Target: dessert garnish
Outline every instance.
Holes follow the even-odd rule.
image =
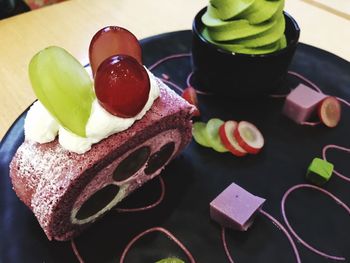
[[[29,110],[25,124],[25,130],[26,138],[41,143],[45,143],[54,140],[58,132],[60,145],[67,150],[80,154],[84,153],[90,149],[92,144],[97,143],[113,134],[127,129],[137,120],[141,119],[150,108],[159,95],[159,88],[153,75],[142,66],[140,45],[135,36],[127,30],[119,27],[114,26],[104,28],[97,32],[90,43],[89,54],[94,80],[94,86],[86,70],[75,58],[62,48],[56,47],[50,47],[43,50],[34,56],[29,65],[29,75],[34,90],[39,100]],[[47,109],[50,114],[44,114]],[[42,115],[46,118],[38,118]]]
[[[318,92],[303,84],[299,84],[296,88],[292,90],[286,98],[283,109],[283,114],[285,115],[297,123],[302,124],[309,120],[313,113],[314,115],[320,102],[327,97],[325,94]]]
[[[200,116],[200,112],[198,108],[198,100],[197,96],[196,91],[193,87],[190,86],[185,89],[184,89],[182,93],[182,97],[191,104],[197,107],[196,111],[193,114],[193,116],[197,117]]]
[[[296,72],[288,71],[289,74],[298,78],[308,84],[312,89],[303,84],[300,84],[286,96],[280,95],[272,95],[272,97],[279,98],[287,97],[284,105],[283,112],[285,115],[299,124],[313,126],[317,125],[321,122],[312,122],[306,121],[315,114],[317,109],[318,116],[323,124],[324,124],[328,127],[332,128],[337,126],[341,117],[341,106],[340,102],[350,107],[350,103],[344,99],[337,97],[324,94],[320,88],[314,83],[302,75]]]
[[[345,261],[346,259],[345,257],[332,255],[328,254],[317,249],[301,238],[293,228],[290,223],[287,217],[285,206],[285,204],[290,194],[295,191],[299,189],[303,189],[303,188],[315,190],[320,192],[326,195],[332,199],[338,205],[345,209],[348,214],[350,215],[350,207],[349,207],[342,201],[337,197],[331,193],[324,189],[314,185],[306,184],[300,184],[294,186],[287,190],[283,196],[281,203],[281,206],[282,216],[287,227],[289,231],[296,239],[296,240],[306,248],[315,253],[323,257],[334,260]]]
[[[137,39],[131,32],[124,28],[116,26],[107,26],[98,31],[91,40],[89,48],[89,55],[90,65],[94,76],[99,66],[104,60],[113,55],[123,54],[124,55],[128,55],[134,58],[142,65],[142,54],[141,47]]]
[[[323,160],[327,161],[327,155],[326,155],[328,150],[330,149],[334,149],[342,151],[349,153],[350,153],[350,149],[342,146],[331,144],[325,146],[322,151],[322,156]],[[348,177],[342,174],[334,169],[333,172],[335,175],[344,180],[348,182],[350,182],[350,177]]]
[[[264,138],[261,133],[255,125],[246,121],[241,121],[237,124],[237,128],[234,131],[234,136],[239,145],[242,148],[247,152],[251,154],[256,154],[260,152],[264,145]]]
[[[227,121],[223,124],[221,126],[219,130],[219,134],[222,141],[225,147],[234,155],[239,157],[244,156],[248,153],[239,145],[234,135],[234,132],[237,128],[237,122],[232,120],[229,121]]]
[[[172,258],[166,258],[158,261],[155,263],[186,263],[182,260],[177,258],[171,257]]]
[[[219,133],[219,129],[224,122],[220,119],[216,118],[213,118],[208,121],[206,126],[205,128],[205,132],[203,132],[204,135],[206,139],[210,144],[212,148],[216,151],[221,153],[224,152],[228,152],[228,150],[223,144],[220,138]]]
[[[202,17],[202,21],[205,27],[202,33],[203,37],[214,44],[223,49],[234,53],[255,54],[264,54],[274,52],[284,48],[287,44],[286,38],[284,34],[285,28],[285,21],[283,13],[284,4],[284,0],[271,1],[259,0],[210,0],[207,10]]]
[[[193,125],[192,134],[195,141],[202,146],[206,147],[211,148],[211,145],[208,140],[207,142],[207,137],[204,133],[206,132],[206,123],[202,122],[195,122]]]
[[[318,158],[314,158],[309,166],[307,170],[306,177],[306,179],[315,184],[319,186],[321,186],[330,180],[331,177],[333,172],[334,165],[331,163],[325,160]]]
[[[318,115],[323,124],[327,126],[328,127],[332,128],[337,126],[340,120],[341,116],[341,105],[337,98],[330,96],[326,98],[319,104],[318,109]]]
[[[328,161],[327,162],[326,153],[328,149],[335,149],[343,151],[350,153],[350,149],[341,146],[335,145],[329,144],[331,145],[327,145],[323,148],[322,155],[322,159],[320,158],[314,158],[309,166],[307,170],[306,177],[307,180],[316,185],[321,186],[328,182],[331,178],[333,174],[333,173],[342,179],[346,181],[350,182],[350,178],[347,177],[340,173],[335,170],[334,169],[334,164]]]
[[[29,75],[33,90],[39,100],[62,127],[82,137],[86,137],[86,132],[85,128],[89,119],[92,107],[92,103],[95,98],[92,82],[88,74],[83,67],[73,56],[63,49],[59,47],[52,46],[45,49],[36,54],[29,63]]]
[[[155,232],[159,232],[164,234],[178,245],[186,255],[188,258],[190,263],[194,263],[196,262],[193,256],[190,252],[181,241],[180,241],[169,231],[164,228],[160,227],[154,227],[144,231],[136,236],[128,243],[123,252],[120,259],[120,263],[124,263],[125,259],[126,256],[130,249],[137,240],[150,233]],[[182,262],[178,260],[173,263],[178,263]],[[169,262],[165,261],[166,262],[168,263]]]
[[[266,200],[250,193],[241,187],[234,183],[232,183],[222,192],[210,203],[210,214],[211,218],[222,226],[232,228],[241,231],[245,231],[251,226],[256,215]]]
[[[148,100],[150,89],[150,82],[148,74],[144,67],[133,57],[126,55],[116,55],[107,58],[100,64],[95,75],[95,90],[98,101],[109,113],[122,118],[130,118],[136,116],[145,106]]]
[[[203,122],[195,122],[193,126],[192,135],[197,143],[205,147],[210,147],[219,152],[225,152],[230,151],[234,156],[241,157],[247,155],[248,153],[253,154],[258,154],[264,145],[264,138],[261,133],[256,127],[256,126],[246,121],[242,121],[238,123],[234,120],[230,120],[225,122],[217,118],[214,118],[209,120],[207,124]]]
[[[280,230],[285,234],[292,247],[297,263],[301,262],[298,250],[292,238],[288,232],[280,222],[261,208],[265,201],[266,200],[250,193],[241,187],[234,183],[232,183],[210,203],[210,215],[212,219],[221,225],[221,237],[226,256],[230,263],[234,263],[234,261],[229,250],[226,240],[226,227],[241,231],[246,231],[253,223],[254,219],[257,215],[259,213],[267,218]]]

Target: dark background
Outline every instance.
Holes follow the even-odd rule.
[[[29,7],[26,4],[26,3],[20,0],[0,0],[0,19],[8,18],[9,17],[22,13],[29,11],[30,11]]]

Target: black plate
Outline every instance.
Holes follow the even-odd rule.
[[[162,172],[166,185],[166,198],[156,209],[141,213],[119,214],[113,211],[81,235],[76,241],[79,249],[86,262],[118,262],[122,250],[133,236],[150,227],[163,226],[175,234],[190,250],[199,262],[227,262],[220,239],[220,227],[209,219],[209,202],[231,183],[235,182],[255,194],[267,199],[264,209],[281,221],[280,201],[283,194],[288,188],[296,184],[305,182],[304,177],[306,169],[313,157],[320,156],[323,145],[333,143],[349,147],[350,113],[348,108],[343,108],[342,120],[337,128],[313,127],[298,126],[281,114],[283,99],[269,99],[258,101],[232,101],[228,99],[200,96],[200,105],[204,121],[215,116],[224,119],[247,120],[253,122],[260,128],[266,139],[266,146],[259,155],[242,158],[236,158],[230,154],[221,154],[199,146],[194,142]],[[0,146],[0,262],[76,262],[68,242],[49,242],[31,212],[18,199],[12,190],[8,175],[8,165],[17,148],[23,140],[23,122],[26,113],[22,113],[3,139]],[[292,195],[286,205],[290,221],[303,238],[327,253],[347,257],[350,261],[350,224],[349,215],[332,201],[320,193],[310,190],[301,190]],[[236,262],[296,262],[286,237],[269,221],[259,215],[252,228],[244,233],[229,231],[227,239],[231,251]],[[347,99],[350,99],[350,63],[332,54],[310,46],[299,44],[291,69],[303,74],[321,86],[324,92]],[[191,38],[191,31],[182,31],[152,37],[142,41],[145,65],[149,65],[163,57],[175,53],[190,52]],[[160,234],[152,234],[136,244],[127,258],[127,262],[152,262],[170,255],[186,258],[174,244]],[[186,77],[190,71],[190,58],[171,60],[155,70],[155,75],[168,74],[171,80],[184,87]],[[159,193],[158,179],[145,186],[124,204],[129,207],[153,201]],[[325,188],[350,204],[350,184],[334,177]],[[349,156],[344,153],[330,151],[329,156],[338,170],[349,174]],[[308,251],[298,244],[303,262],[331,262]],[[294,78],[290,77],[286,86],[294,86],[299,82]]]

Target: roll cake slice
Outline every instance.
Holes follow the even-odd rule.
[[[128,129],[113,135],[92,146],[91,150],[83,154],[77,154],[66,150],[61,147],[57,139],[48,143],[40,144],[26,139],[17,151],[10,165],[10,175],[14,189],[19,198],[32,210],[48,238],[63,241],[71,239],[79,234],[83,230],[105,214],[128,195],[148,181],[160,174],[165,165],[183,150],[186,145],[190,142],[192,125],[191,117],[195,108],[175,93],[159,80],[156,80],[160,90],[160,96],[141,120],[137,121]]]

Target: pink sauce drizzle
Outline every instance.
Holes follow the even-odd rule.
[[[190,260],[191,263],[196,263],[192,255],[186,247],[172,234],[167,230],[163,228],[159,227],[155,227],[144,231],[132,239],[128,244],[124,250],[119,263],[123,263],[126,255],[129,251],[132,245],[139,239],[143,236],[149,233],[157,231],[165,234],[177,244],[184,252]],[[165,184],[163,178],[160,176],[158,176],[161,187],[161,193],[159,199],[152,204],[143,207],[135,208],[119,208],[113,209],[121,213],[130,212],[139,212],[148,210],[153,208],[157,206],[164,200],[165,192]],[[74,239],[71,239],[71,247],[74,254],[80,263],[85,263],[81,256],[76,246]]]
[[[162,78],[161,80],[165,83],[170,85],[180,92],[181,95],[184,90],[182,89],[184,88],[182,88],[173,82]]]
[[[170,80],[170,76],[164,73],[162,74],[162,78],[166,80]]]
[[[313,82],[302,75],[296,72],[292,71],[288,71],[288,75],[289,74],[297,77],[305,82],[313,88],[318,92],[322,94],[324,94],[320,88],[314,83]],[[350,107],[350,102],[346,101],[346,100],[339,97],[335,97],[337,100],[345,104],[345,105]]]
[[[115,208],[114,210],[121,213],[130,212],[139,212],[149,210],[157,206],[163,201],[165,194],[165,186],[164,181],[161,176],[158,176],[161,187],[161,192],[160,196],[157,201],[156,201],[152,204],[143,207],[135,208]]]
[[[186,57],[190,57],[191,55],[191,53],[178,53],[180,54],[175,54],[167,56],[159,60],[147,68],[149,68],[149,70],[152,70],[157,67],[161,64],[169,60],[174,59]]]
[[[75,241],[76,240],[72,239],[70,241],[72,250],[73,250],[74,255],[75,255],[79,262],[80,263],[84,263],[84,261],[81,256],[76,246]]]
[[[299,124],[309,126],[316,126],[322,123],[320,122],[302,122]]]
[[[322,90],[314,83],[302,75],[296,72],[292,71],[288,71],[288,74],[292,75],[300,79],[316,90],[318,92],[322,94],[323,94]]]
[[[187,248],[180,242],[172,233],[165,229],[161,227],[153,227],[142,232],[136,236],[129,242],[124,250],[120,259],[120,263],[123,263],[127,254],[134,243],[142,237],[150,233],[155,232],[160,232],[166,235],[180,247],[186,255],[190,261],[191,263],[195,263],[196,262],[194,258]]]
[[[323,252],[315,248],[302,239],[291,226],[286,216],[285,203],[289,195],[289,194],[298,189],[305,188],[309,188],[320,191],[320,192],[325,194],[330,197],[338,204],[341,206],[350,214],[350,209],[347,205],[334,195],[326,190],[317,186],[308,184],[300,184],[292,187],[286,191],[282,199],[281,204],[281,209],[283,218],[286,225],[289,230],[296,239],[304,246],[311,251],[319,255],[329,259],[341,261],[347,260],[343,257],[330,255]]]
[[[175,54],[167,56],[157,61],[149,67],[149,70],[152,70],[160,65],[165,62],[170,60],[175,59],[187,57],[191,57],[191,53],[182,53],[178,54]],[[173,87],[181,93],[182,93],[184,89],[179,86],[175,83],[171,81],[169,75],[163,73],[161,79],[164,83],[171,85]],[[190,80],[193,75],[193,72],[192,72],[187,76],[186,81],[187,87],[191,86]],[[213,94],[205,92],[195,89],[197,94],[206,95],[211,95]]]
[[[341,147],[343,146],[334,145],[330,144],[332,145],[327,145],[323,148],[322,153],[322,155],[323,159],[327,161],[327,158],[326,153],[328,149],[335,149],[343,151],[350,153],[350,149],[349,148]],[[350,182],[350,178],[347,177],[335,170],[333,170],[334,175],[335,174],[342,179],[348,182]]]
[[[299,253],[295,243],[292,238],[288,232],[280,222],[271,215],[265,211],[261,209],[260,208],[260,213],[266,217],[280,230],[285,234],[288,239],[288,240],[291,245],[296,258],[296,262],[299,263],[301,263],[301,261]],[[228,259],[230,263],[234,263],[234,261],[229,251],[228,246],[226,240],[225,232],[225,228],[223,227],[222,226],[221,237],[222,241],[225,252]]]

